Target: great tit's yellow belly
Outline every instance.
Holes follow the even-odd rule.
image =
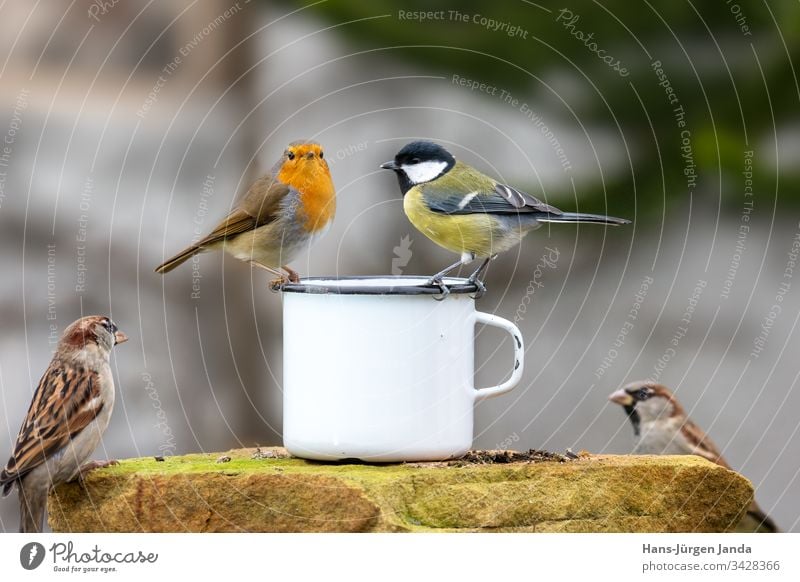
[[[508,221],[493,215],[480,213],[455,215],[433,212],[425,205],[421,192],[415,188],[411,188],[404,197],[404,210],[408,218],[417,229],[440,246],[455,253],[461,254],[467,252],[472,253],[477,257],[488,257],[507,250],[520,242],[532,225],[514,225],[515,220]]]

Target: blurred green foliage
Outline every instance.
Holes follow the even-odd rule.
[[[793,2],[727,1],[634,2],[619,0],[557,2],[497,1],[426,2],[422,0],[357,2],[333,0],[312,5],[310,12],[332,24],[349,23],[335,28],[359,49],[394,48],[386,53],[426,71],[444,74],[461,73],[526,95],[572,124],[605,125],[625,139],[634,160],[632,169],[582,195],[606,197],[611,211],[629,208],[633,188],[645,205],[638,210],[661,214],[664,197],[672,207],[686,202],[690,193],[735,212],[742,206],[744,150],[755,150],[754,169],[758,207],[772,206],[774,201],[797,205],[800,182],[800,163],[776,164],[776,134],[800,152],[800,90],[793,60],[800,52],[800,4]],[[698,177],[695,189],[689,188],[684,173],[688,161],[681,156],[681,132],[667,95],[654,70],[653,61],[660,61],[684,112]],[[601,49],[620,60],[630,73],[623,78],[592,51]],[[402,18],[399,11],[444,11],[444,19],[420,20]],[[555,95],[543,82],[567,75],[572,89]],[[497,31],[481,23],[484,17],[499,23]],[[452,17],[451,9],[469,17],[467,22]]]

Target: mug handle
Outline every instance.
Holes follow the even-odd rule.
[[[521,332],[515,324],[501,317],[482,312],[475,312],[475,323],[493,326],[506,330],[513,337],[514,351],[514,369],[510,378],[502,384],[495,386],[475,390],[475,402],[479,401],[505,393],[512,389],[518,384],[522,377],[524,366],[524,345]]]

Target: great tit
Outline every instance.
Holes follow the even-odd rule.
[[[415,141],[404,146],[391,161],[382,164],[379,168],[392,170],[396,173],[404,199],[404,210],[411,223],[426,236],[442,247],[462,256],[459,260],[433,276],[428,283],[439,287],[445,296],[449,291],[442,278],[457,267],[471,263],[475,258],[484,258],[483,263],[469,276],[469,281],[478,287],[478,296],[486,290],[480,278],[490,262],[497,254],[513,247],[530,231],[539,227],[543,223],[589,223],[614,225],[629,224],[629,220],[601,215],[564,212],[508,185],[502,184],[465,163],[458,161],[444,147],[429,141]]]

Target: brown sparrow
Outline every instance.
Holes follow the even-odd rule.
[[[648,381],[636,381],[610,394],[609,400],[623,406],[632,424],[636,440],[633,454],[663,454],[672,455],[691,454],[700,456],[727,469],[731,468],[712,441],[686,414],[683,408],[669,389],[662,385]],[[753,500],[739,527],[748,531],[775,532],[779,531],[772,519],[765,514]]]
[[[19,490],[20,532],[38,532],[42,530],[48,493],[53,486],[82,476],[86,471],[116,463],[116,461],[95,461],[85,464],[86,459],[93,453],[108,425],[114,403],[115,387],[109,363],[110,351],[114,345],[127,341],[127,336],[119,330],[107,316],[88,316],[74,322],[66,328],[51,362],[41,379],[17,438],[13,454],[0,474],[0,483],[5,497],[16,483]]]
[[[282,267],[292,282],[299,282],[299,274],[285,265],[302,249],[327,230],[333,220],[336,206],[334,185],[320,145],[314,142],[296,141],[289,145],[270,173],[255,182],[235,209],[208,235],[156,268],[155,273],[167,273],[198,253],[218,249],[224,250],[236,258],[271,272],[283,280],[288,277],[278,270]]]

